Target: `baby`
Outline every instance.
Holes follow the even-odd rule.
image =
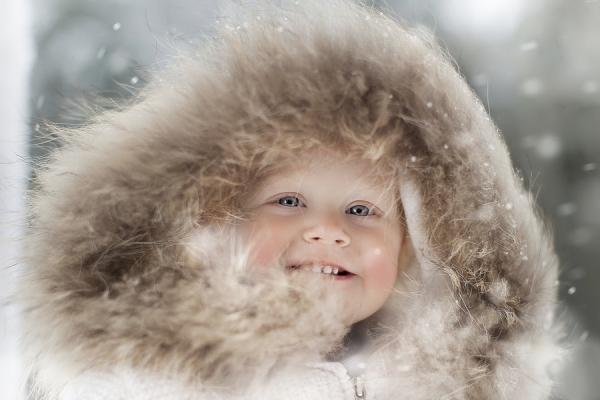
[[[530,198],[512,168],[507,149],[481,103],[433,40],[375,11],[342,0],[322,0],[249,7],[240,17],[220,20],[216,38],[201,48],[199,59],[187,59],[154,80],[128,107],[95,116],[85,128],[61,132],[66,142],[39,171],[30,214],[32,223],[23,260],[23,279],[19,288],[32,397],[43,399],[433,399],[542,399],[552,387],[545,368],[556,352],[551,334],[557,265],[552,244]]]
[[[399,217],[399,203],[381,174],[369,163],[354,158],[340,159],[340,155],[331,152],[309,153],[289,162],[268,178],[248,203],[249,219],[239,226],[238,231],[244,248],[249,248],[249,265],[264,267],[280,264],[290,273],[309,272],[320,274],[331,283],[327,287],[343,305],[344,319],[349,323],[355,323],[369,317],[381,308],[392,292],[398,275],[400,255],[403,247],[404,228]]]

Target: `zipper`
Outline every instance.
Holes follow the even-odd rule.
[[[355,393],[355,399],[358,400],[365,400],[366,398],[366,392],[364,388],[364,377],[365,376],[361,375],[352,379],[353,384]]]

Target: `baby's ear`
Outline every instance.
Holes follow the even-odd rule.
[[[398,263],[398,272],[401,273],[407,269],[409,265],[413,263],[415,259],[415,253],[413,245],[407,230],[405,231],[402,239],[402,243]]]
[[[422,274],[415,252],[413,244],[408,232],[404,233],[401,250],[399,255],[398,266],[398,273],[395,288],[397,291],[405,294],[414,294],[422,292]]]

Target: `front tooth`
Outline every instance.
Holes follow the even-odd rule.
[[[339,270],[337,267],[333,269],[333,274],[336,274],[337,275],[339,271]]]
[[[332,271],[333,270],[331,266],[325,266],[323,270],[323,273],[328,274],[330,274]]]
[[[313,265],[312,271],[316,273],[320,273],[321,271],[321,267],[315,265],[314,267]]]

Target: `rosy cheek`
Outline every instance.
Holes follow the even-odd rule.
[[[248,260],[250,267],[262,268],[270,266],[280,257],[285,250],[287,246],[285,239],[277,227],[277,224],[267,223],[264,221],[256,221],[258,222],[248,223],[242,230],[241,240],[244,251],[247,251]]]
[[[249,251],[249,265],[252,267],[261,268],[265,268],[269,266],[274,262],[278,255],[277,246],[270,240],[263,243],[254,243],[251,247]],[[264,239],[269,239],[265,237]]]
[[[385,249],[375,248],[367,261],[369,273],[368,279],[371,286],[377,288],[389,289],[393,287],[396,281],[397,269],[397,262],[394,262],[391,257]]]

